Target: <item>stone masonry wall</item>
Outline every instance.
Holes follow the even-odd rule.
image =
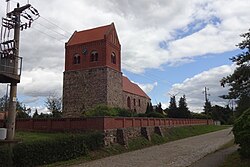
[[[88,109],[98,104],[107,104],[107,69],[107,68],[102,67],[104,68],[93,68],[88,70],[70,71],[65,71],[64,73],[63,96],[63,113],[65,117],[76,117],[80,115],[83,111]]]
[[[110,68],[107,68],[107,102],[108,106],[117,107],[123,108],[122,89],[122,73],[117,71]]]
[[[130,97],[131,108],[130,109],[135,112],[138,113],[144,113],[146,112],[147,104],[150,103],[150,99],[149,99],[145,97],[140,96],[133,94],[123,91],[123,101],[124,107],[125,109],[129,109],[129,107],[127,105],[127,98]],[[139,101],[140,99],[140,103],[139,105]]]
[[[100,104],[108,105],[114,107],[123,107],[122,96],[122,76],[121,72],[118,72],[110,68],[106,67],[102,67],[98,68],[94,68],[85,70],[73,71],[64,71],[63,98],[63,113],[65,117],[76,117],[80,116],[81,112]]]

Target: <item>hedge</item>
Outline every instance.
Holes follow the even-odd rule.
[[[244,112],[243,113],[236,121],[233,128],[233,132],[235,137],[235,142],[237,145],[238,143],[240,147],[239,152],[242,157],[246,158],[250,158],[250,108]]]
[[[13,162],[14,166],[34,166],[47,164],[59,161],[62,161],[77,158],[77,157],[86,155],[88,152],[88,150],[94,150],[99,148],[103,146],[103,135],[97,132],[95,133],[91,133],[86,135],[82,134],[69,134],[68,136],[57,138],[52,138],[48,140],[41,140],[29,142],[19,143],[13,147]],[[2,161],[4,164],[6,157],[0,156],[0,165]],[[6,150],[0,148],[0,154],[1,156],[2,151],[6,153]]]

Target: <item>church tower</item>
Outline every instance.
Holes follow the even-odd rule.
[[[84,111],[97,105],[102,104],[114,107],[123,107],[122,90],[121,54],[121,47],[114,24],[113,22],[112,24],[82,31],[74,32],[70,39],[65,45],[65,67],[63,85],[63,113],[65,117],[72,117],[79,116]]]

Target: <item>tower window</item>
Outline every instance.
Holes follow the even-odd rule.
[[[136,105],[136,99],[133,99],[134,105],[135,107]]]
[[[80,64],[80,55],[79,54],[75,54],[73,58],[73,64]]]
[[[141,106],[140,101],[140,99],[138,99],[138,106],[140,107]]]
[[[116,64],[116,56],[114,52],[112,52],[111,57],[111,62],[114,64]]]
[[[96,51],[92,51],[91,54],[90,60],[91,62],[98,61],[98,52]]]

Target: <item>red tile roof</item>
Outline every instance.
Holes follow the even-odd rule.
[[[123,76],[123,91],[137,95],[151,99],[150,98],[137,84],[131,82],[127,77]]]
[[[76,30],[69,40],[67,44],[67,46],[72,45],[74,45],[88,42],[100,40],[104,39],[105,34],[107,34],[111,29],[114,25],[114,23],[112,23],[112,24],[95,28],[81,31],[77,32]]]

